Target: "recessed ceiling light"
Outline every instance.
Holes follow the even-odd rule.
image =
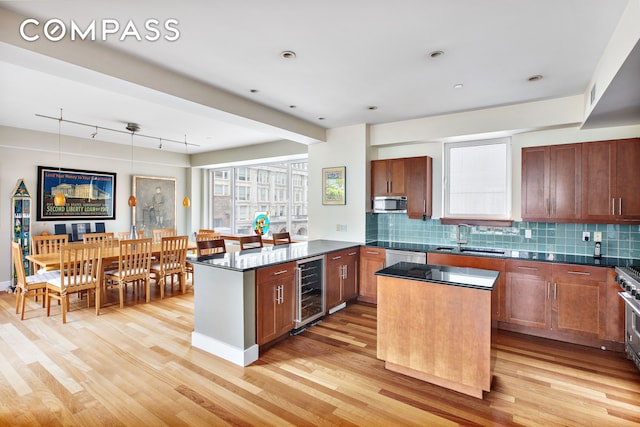
[[[319,117],[318,120],[325,120],[325,118],[323,117]]]
[[[437,50],[429,53],[429,56],[434,59],[444,55],[444,52],[439,50]]]
[[[282,51],[280,54],[281,58],[286,59],[294,59],[296,58],[296,54],[295,52],[286,50],[287,51]]]
[[[296,105],[289,105],[289,108],[294,109],[296,108]]]
[[[257,93],[260,91],[257,89],[250,89],[250,92],[253,93]]]
[[[456,84],[452,87],[455,89],[459,89],[464,87],[464,84],[460,83]]]
[[[534,76],[530,76],[527,80],[530,82],[533,82],[538,81],[544,78],[543,77],[542,75],[532,75]]]
[[[376,106],[368,106],[367,109],[370,110],[376,110],[379,108]]]

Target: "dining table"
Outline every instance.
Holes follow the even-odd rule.
[[[33,263],[36,269],[56,270],[60,269],[60,252],[55,252],[53,253],[30,254],[26,256],[26,259]],[[119,260],[120,250],[119,244],[112,247],[102,247],[101,255],[103,270],[103,274],[106,267]],[[152,244],[152,256],[157,259],[160,255],[162,246],[160,242]],[[196,242],[188,241],[187,249],[188,253],[197,251],[197,246]],[[68,245],[83,244],[83,242],[72,242]],[[184,291],[184,284],[181,283],[181,285]]]

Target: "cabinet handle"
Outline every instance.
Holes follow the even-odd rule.
[[[568,274],[581,275],[585,275],[587,276],[592,274],[590,272],[578,271],[567,271]]]
[[[612,215],[615,215],[615,198],[612,198]]]
[[[549,200],[547,199],[545,199],[545,213],[548,217],[550,215]]]
[[[379,253],[380,252],[372,251],[366,251],[367,254],[374,255],[378,255]]]
[[[547,282],[547,299],[550,299],[550,282]]]
[[[557,282],[554,282],[554,300],[557,300]]]
[[[342,258],[342,256],[334,256],[336,257],[332,257],[331,260],[337,260]]]
[[[556,211],[556,201],[554,198],[552,201],[552,215],[554,215],[555,217]]]
[[[619,215],[622,215],[622,200],[620,196],[619,201]]]
[[[347,277],[347,266],[346,264],[341,266],[342,272],[342,279],[346,279]]]
[[[357,252],[352,252],[347,254],[350,256],[352,256],[357,254]]]
[[[283,270],[279,271],[273,273],[274,277],[276,275],[280,275],[285,273],[289,270]]]
[[[426,200],[427,199],[423,200],[423,213],[426,213]]]
[[[393,192],[392,191],[392,181],[389,181],[389,193]]]
[[[517,266],[518,269],[530,270],[534,271],[538,271],[538,268],[534,267],[521,266]]]

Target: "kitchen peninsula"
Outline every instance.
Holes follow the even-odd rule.
[[[260,278],[261,273],[267,273],[273,277],[273,288],[266,297],[276,302],[272,312],[277,333],[294,328],[287,325],[293,325],[293,300],[295,293],[293,287],[293,270],[298,261],[325,255],[334,252],[359,247],[360,243],[323,240],[315,240],[307,242],[267,247],[204,257],[199,259],[189,259],[194,265],[194,331],[192,335],[192,345],[241,366],[247,366],[259,358],[258,330],[256,325],[259,320],[256,314],[260,304],[256,280]],[[285,322],[284,326],[277,324],[280,309],[289,315],[289,323]]]
[[[384,361],[387,369],[479,398],[491,388],[491,294],[500,272],[468,268],[401,262],[377,271],[378,296],[377,329],[377,357]]]

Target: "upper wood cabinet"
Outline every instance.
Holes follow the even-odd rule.
[[[405,186],[405,164],[404,159],[389,159],[387,160],[377,160],[371,162],[371,172],[372,190],[373,196],[402,195],[406,195]]]
[[[579,220],[581,216],[582,188],[582,144],[559,145],[522,148],[522,187],[521,196],[522,216],[523,220],[534,221],[548,221],[569,222]]]
[[[582,144],[582,180],[583,184],[582,205],[582,217],[585,221],[596,222],[640,222],[640,199],[637,195],[637,190],[640,185],[640,174],[636,169],[640,161],[640,137],[631,139],[591,142]]]
[[[407,191],[407,214],[410,219],[423,219],[430,218],[432,214],[432,158],[427,156],[420,157],[405,158],[405,184]]]
[[[432,214],[432,158],[427,156],[413,157],[371,161],[371,179],[372,197],[381,196],[407,196],[407,216],[412,219],[423,219],[430,218]]]

